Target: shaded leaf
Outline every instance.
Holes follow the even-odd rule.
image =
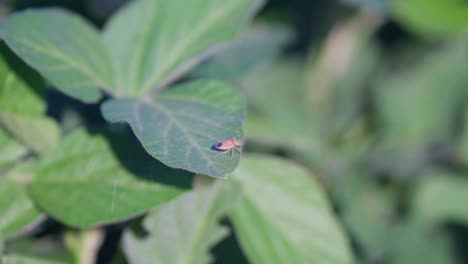
[[[165,92],[152,102],[133,99],[118,99],[105,102],[102,107],[102,112],[106,120],[110,122],[128,122],[148,153],[168,166],[217,177],[224,177],[235,169],[238,163],[240,154],[236,152],[232,161],[229,154],[223,154],[212,148],[216,144],[234,136],[238,139],[242,139],[242,125],[246,110],[245,102],[243,98],[238,92],[226,85],[218,82],[201,80],[181,85]]]
[[[422,222],[426,224],[441,224],[445,222],[462,222],[468,225],[468,209],[467,205],[468,197],[468,179],[465,177],[460,177],[456,175],[452,175],[445,173],[440,173],[423,179],[415,195],[414,205],[414,214],[419,217]]]
[[[263,25],[261,26],[256,26],[251,30],[243,34],[234,42],[221,52],[201,65],[194,69],[191,75],[199,77],[211,78],[227,82],[237,86],[242,86],[242,79],[258,68],[268,65],[279,55],[282,48],[292,36],[291,31],[285,28],[277,26],[276,27]]]
[[[44,100],[44,86],[41,80],[35,79],[34,76],[28,76],[30,73],[23,71],[23,75],[19,76],[17,72],[18,68],[10,65],[6,62],[7,54],[4,52],[0,58],[0,125],[4,127],[16,139],[33,150],[37,153],[41,153],[55,147],[59,138],[59,129],[54,121],[44,115],[46,110],[46,104]],[[29,82],[31,79],[34,83]]]
[[[65,264],[68,262],[63,261],[47,259],[43,259],[34,257],[22,256],[18,255],[15,255],[11,256],[5,257],[5,264]]]
[[[394,0],[340,0],[345,3],[366,7],[365,8],[373,11],[377,11],[382,13],[386,13]]]
[[[45,263],[57,264],[62,263],[73,263],[70,254],[64,249],[62,244],[59,241],[48,238],[36,239],[27,238],[23,239],[18,239],[12,240],[6,243],[5,262],[8,263],[19,263],[23,264],[36,263],[40,264]]]
[[[231,216],[235,230],[242,247],[249,259],[253,263],[352,263],[352,258],[348,244],[341,228],[338,224],[321,187],[304,169],[284,160],[257,155],[252,155],[243,158],[242,163],[233,175],[233,180],[240,183],[243,191],[243,197],[241,202],[234,210]]]
[[[340,213],[342,220],[358,245],[363,249],[362,257],[365,263],[369,263],[374,262],[389,253],[389,248],[394,241],[389,241],[389,236],[396,231],[396,220],[397,197],[399,193],[390,188],[383,188],[371,181],[373,176],[349,171],[349,174],[343,176],[336,185],[335,193],[339,208],[341,208]]]
[[[411,175],[423,165],[426,159],[425,152],[428,148],[436,144],[446,144],[450,139],[457,124],[457,114],[461,107],[466,94],[465,88],[468,84],[468,77],[466,73],[468,69],[468,51],[467,38],[452,43],[443,49],[430,54],[415,66],[402,70],[398,74],[394,74],[388,79],[384,79],[378,86],[376,93],[376,112],[378,132],[382,139],[379,143],[373,156],[375,160],[373,165],[402,175]]]
[[[102,96],[97,88],[113,88],[115,79],[110,57],[96,30],[84,20],[76,15],[62,9],[50,8],[39,10],[29,10],[17,13],[4,20],[0,25],[0,32],[3,39],[15,53],[49,80],[59,89],[69,95],[86,102],[95,102]]]
[[[229,185],[224,182],[218,182],[209,188],[203,189],[197,189],[185,194],[177,199],[154,209],[145,220],[144,225],[149,234],[143,238],[139,238],[131,233],[126,233],[124,237],[124,245],[125,251],[131,263],[169,263],[190,264],[211,263],[211,258],[208,253],[211,247],[227,235],[227,229],[218,224],[220,218],[237,200],[239,193],[235,185]]]
[[[27,193],[26,188],[26,182],[30,176],[28,171],[23,167],[18,167],[11,170],[5,175],[0,175],[0,237],[7,239],[16,236],[26,227],[38,219],[40,213],[36,208]]]
[[[190,178],[187,172],[170,169],[159,163],[144,153],[135,142],[130,142],[126,138],[113,134],[108,135],[111,141],[106,141],[106,137],[100,134],[92,135],[80,130],[68,136],[55,151],[45,155],[30,186],[31,195],[40,208],[53,217],[71,226],[83,227],[112,222],[120,221],[142,213],[152,207],[170,200],[182,193],[190,183]]]
[[[267,67],[261,67],[247,76],[242,82],[244,91],[251,106],[249,114],[246,121],[246,133],[248,138],[267,143],[276,146],[299,146],[305,144],[311,136],[312,128],[306,117],[305,106],[299,102],[304,102],[304,78],[303,65],[297,61],[286,60],[271,64]]]
[[[9,167],[13,165],[17,159],[23,156],[27,153],[27,149],[22,145],[11,137],[9,134],[2,130],[0,130],[0,173],[4,169]]]
[[[439,264],[458,263],[454,253],[451,241],[449,234],[441,232],[438,233],[434,232],[433,233],[429,232],[418,222],[413,219],[409,219],[396,227],[387,237],[388,251],[393,264],[412,264],[416,263]]]
[[[151,0],[133,1],[110,20],[104,32],[104,39],[114,59],[119,80],[114,92],[121,96],[135,96],[140,97],[154,88],[166,84],[195,65],[200,59],[200,54],[212,52],[214,46],[231,40],[237,33],[251,15],[253,11],[263,1],[253,0],[203,0],[181,1],[163,0],[159,1]]]

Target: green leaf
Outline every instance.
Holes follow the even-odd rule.
[[[435,38],[442,38],[456,33],[460,33],[467,30],[468,24],[468,6],[464,0],[396,0],[393,9],[394,16],[404,25],[410,29],[426,37]]]
[[[5,263],[3,261],[4,258],[3,255],[4,247],[4,243],[1,239],[1,236],[0,239],[0,264],[1,264]]]
[[[6,175],[0,177],[0,237],[7,239],[17,235],[26,227],[34,222],[39,217],[39,213],[27,193],[25,183],[20,181],[25,181],[25,172],[20,169],[14,169]]]
[[[57,260],[53,260],[49,259],[39,258],[27,256],[13,255],[14,256],[10,256],[6,257],[6,259],[5,263],[8,264],[65,264],[68,262]]]
[[[342,220],[353,237],[358,246],[364,250],[361,256],[365,260],[364,263],[370,263],[388,253],[389,244],[394,242],[389,240],[389,237],[395,230],[397,215],[397,198],[400,193],[391,188],[384,188],[380,186],[372,181],[372,175],[367,175],[361,172],[352,172],[352,170],[348,170],[349,175],[343,175],[336,184],[334,191],[339,208],[341,208],[340,213]],[[398,242],[398,236],[395,237]]]
[[[239,193],[235,185],[224,182],[217,182],[211,187],[204,189],[197,189],[185,194],[178,199],[154,209],[144,221],[144,227],[150,233],[145,237],[139,237],[129,232],[124,235],[124,249],[131,263],[170,263],[189,264],[212,263],[211,258],[208,253],[211,247],[227,235],[228,230],[218,224],[220,218],[237,200]]]
[[[0,25],[1,36],[10,48],[28,64],[38,71],[64,93],[86,102],[95,102],[102,96],[97,88],[114,88],[114,82],[115,78],[110,57],[96,30],[80,17],[64,10],[53,8],[38,10],[29,10],[17,13],[4,20]]]
[[[291,33],[289,29],[277,26],[277,27],[261,25],[263,26],[256,26],[251,30],[243,34],[233,43],[227,48],[206,62],[194,69],[191,75],[199,77],[211,78],[227,82],[237,86],[242,86],[242,80],[252,72],[259,68],[270,64],[280,53],[281,49],[291,38]]]
[[[467,206],[468,196],[468,179],[465,177],[461,177],[458,175],[451,175],[448,173],[440,173],[423,179],[415,195],[414,206],[414,214],[420,218],[422,222],[429,225],[440,224],[453,221],[462,222],[468,225],[468,210]]]
[[[248,138],[260,142],[275,146],[288,147],[304,146],[314,133],[310,124],[307,119],[304,105],[297,102],[303,102],[304,94],[304,80],[303,64],[298,63],[298,61],[285,60],[272,64],[267,67],[262,67],[253,72],[242,81],[244,90],[249,102],[254,110],[248,116],[246,121],[245,130]],[[271,92],[274,87],[275,93]]]
[[[181,85],[163,93],[153,102],[134,99],[118,99],[105,102],[102,107],[102,112],[106,120],[110,122],[125,122],[129,123],[135,134],[149,154],[168,166],[217,177],[224,177],[236,168],[240,154],[236,152],[232,160],[229,153],[221,154],[212,147],[216,144],[234,136],[238,139],[242,139],[242,125],[246,110],[244,98],[238,92],[226,85],[215,81],[200,80]]]
[[[11,58],[11,54],[7,52],[5,47],[0,45],[1,56],[0,59],[0,126],[2,126],[16,139],[33,150],[37,153],[41,153],[55,147],[59,138],[59,130],[55,122],[44,115],[46,110],[46,103],[44,99],[44,86],[42,81],[24,65],[18,63],[13,65],[15,58]]]
[[[129,142],[127,138],[112,134],[107,135],[108,140],[101,134],[92,135],[80,130],[73,133],[63,140],[59,148],[44,156],[30,187],[30,194],[40,208],[53,217],[71,226],[84,227],[100,224],[120,221],[142,213],[152,207],[166,202],[181,194],[190,185],[190,178],[188,173],[171,169],[157,162],[142,151],[136,142]]]
[[[215,46],[231,40],[238,32],[252,13],[263,1],[255,0],[193,0],[189,2],[185,1],[161,0],[141,0],[132,2],[110,20],[104,32],[104,39],[114,59],[117,71],[118,84],[114,89],[114,93],[120,96],[135,96],[140,97],[155,88],[166,85],[198,63],[207,54],[213,52]]]
[[[27,154],[27,149],[22,145],[13,139],[9,134],[2,130],[0,130],[0,174],[4,169],[13,165],[15,161],[26,154]]]
[[[391,263],[400,264],[412,264],[416,263],[435,264],[439,264],[458,263],[455,253],[453,249],[454,244],[448,232],[430,232],[417,221],[413,221],[416,219],[408,219],[394,228],[388,235],[386,241],[388,250],[387,254],[391,260]]]
[[[252,263],[352,263],[352,258],[348,243],[341,228],[338,224],[321,187],[304,169],[285,160],[258,155],[246,156],[233,176],[233,180],[240,183],[243,193],[242,202],[236,207],[231,215],[236,234],[246,255]]]
[[[5,256],[6,263],[19,263],[23,264],[36,263],[42,264],[43,263],[53,264],[68,263],[74,263],[72,258],[69,253],[65,249],[61,243],[62,242],[52,238],[44,237],[39,240],[38,239],[26,238],[12,240],[5,244],[7,250]]]
[[[377,88],[375,101],[378,132],[382,139],[373,155],[378,162],[386,163],[385,169],[399,172],[396,174],[410,175],[423,164],[425,148],[434,144],[443,144],[448,142],[452,136],[457,125],[457,115],[466,97],[466,87],[468,83],[468,77],[466,73],[468,68],[468,38],[452,42],[442,49],[428,55],[419,63],[403,69],[382,82]]]

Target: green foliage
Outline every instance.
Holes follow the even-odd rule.
[[[244,158],[240,166],[233,175],[233,180],[241,185],[242,191],[242,200],[232,213],[232,220],[242,246],[252,263],[353,263],[348,242],[334,217],[321,186],[302,168],[287,161],[266,156],[250,155]]]
[[[424,162],[426,149],[433,144],[441,144],[449,141],[457,122],[457,113],[464,102],[468,80],[466,73],[468,62],[465,58],[468,56],[468,43],[466,38],[452,43],[443,49],[429,54],[422,59],[421,63],[412,69],[406,67],[404,72],[399,72],[383,82],[376,88],[376,117],[382,139],[376,150],[376,155],[382,155],[389,160],[395,160],[399,166],[392,165],[394,170],[401,174],[406,175],[411,173]]]
[[[86,102],[96,101],[101,97],[98,88],[104,89],[114,96],[120,98],[129,96],[134,98],[132,105],[146,105],[146,101],[198,63],[207,54],[211,54],[216,46],[232,39],[239,31],[245,22],[260,5],[262,1],[250,0],[197,0],[188,5],[184,2],[143,0],[132,3],[125,7],[112,18],[106,27],[102,40],[94,28],[77,16],[60,9],[34,10],[27,11],[11,16],[1,23],[0,30],[2,37],[12,50],[64,92]],[[158,145],[156,154],[152,148],[149,152],[155,157],[172,166],[214,176],[222,177],[233,170],[238,162],[228,162],[222,158],[213,163],[213,157],[203,155],[202,161],[195,161],[195,165],[189,164],[196,158],[189,158],[190,162],[172,162],[174,157],[165,157],[167,153],[181,142],[172,140],[162,149]],[[227,136],[219,139],[217,134],[212,138],[218,140],[196,148],[198,153],[214,152],[209,148],[218,142],[239,134],[239,125],[233,125],[225,128],[222,134]],[[131,115],[134,108],[130,104],[110,103],[103,110]],[[158,129],[153,137],[137,135],[145,147],[165,137],[164,130]],[[190,125],[190,130],[201,129],[196,133],[207,134],[219,128],[214,123],[199,127]],[[129,122],[134,131],[149,130],[154,126],[145,120],[137,123]],[[237,124],[244,119],[243,111],[239,111],[240,115],[226,115],[224,122]],[[239,101],[237,96],[227,96],[221,101],[231,106]],[[161,114],[158,104],[148,109],[153,117]],[[184,141],[191,141],[190,147],[195,146],[191,133],[183,132]],[[206,111],[203,105],[192,104],[192,110],[196,112]],[[186,97],[193,97],[192,89],[178,91]],[[210,101],[213,106],[220,102]],[[170,106],[177,107],[178,103]],[[178,109],[169,109],[174,112]]]
[[[27,154],[27,148],[19,143],[7,133],[0,129],[0,172],[7,168],[11,167],[17,159]]]
[[[36,174],[30,186],[31,196],[40,208],[53,217],[71,226],[84,227],[105,223],[121,221],[142,213],[152,207],[166,202],[181,194],[190,182],[190,175],[186,172],[169,168],[151,159],[133,142],[117,134],[91,134],[81,130],[68,135],[61,143],[59,148],[45,155],[36,169]]]
[[[33,73],[24,71],[24,65],[9,65],[7,61],[9,55],[6,51],[3,45],[1,47],[3,55],[0,59],[0,125],[3,127],[18,140],[36,152],[41,153],[53,148],[57,143],[59,136],[59,131],[54,121],[44,115],[46,108],[46,104],[43,100],[44,92],[44,88],[42,82]],[[23,75],[19,76],[16,71],[22,71]]]
[[[39,211],[34,206],[27,194],[25,185],[19,182],[18,183],[20,174],[16,172],[12,172],[0,180],[0,212],[1,216],[0,223],[0,236],[4,239],[8,239],[18,234],[27,226],[37,219],[39,215]]]
[[[97,101],[100,97],[97,87],[107,88],[114,86],[115,75],[109,53],[100,39],[97,31],[80,17],[64,10],[58,9],[46,9],[44,10],[29,10],[11,16],[2,22],[0,29],[3,39],[14,52],[43,75],[59,89],[72,96],[87,102]]]
[[[446,173],[438,173],[434,175],[428,175],[416,192],[414,204],[414,214],[423,222],[427,225],[441,224],[453,221],[468,224],[468,211],[466,208],[466,201],[468,201],[468,179],[465,177],[460,177]]]
[[[468,18],[468,5],[462,0],[395,0],[393,11],[394,15],[410,29],[423,36],[430,38],[443,38],[445,36],[463,32],[467,30]]]
[[[211,247],[227,236],[228,230],[217,222],[234,204],[240,195],[235,185],[224,182],[219,182],[210,187],[196,189],[181,196],[177,199],[170,202],[151,211],[144,222],[144,228],[149,234],[145,237],[139,237],[131,233],[124,234],[124,247],[127,255],[132,263],[175,263],[186,264],[211,263],[213,259],[208,253]]]
[[[180,74],[196,65],[203,53],[211,53],[214,46],[232,39],[236,35],[251,13],[263,1],[251,0],[196,0],[188,2],[178,1],[155,1],[148,0],[133,2],[115,15],[106,26],[104,34],[104,39],[112,55],[118,78],[116,87],[112,87],[114,94],[120,97],[125,96],[141,97],[152,91],[155,87],[159,90]]]
[[[110,122],[128,122],[148,153],[167,165],[216,177],[224,177],[236,167],[240,156],[237,152],[232,160],[229,155],[223,155],[212,147],[217,143],[234,136],[238,139],[242,139],[242,124],[246,111],[245,100],[240,94],[227,85],[214,81],[208,81],[200,80],[181,85],[163,93],[152,102],[145,102],[133,99],[120,99],[108,101],[102,105],[103,116]]]
[[[252,28],[242,31],[264,0],[134,0],[106,16],[92,4],[85,9],[73,4],[76,14],[61,8],[30,9],[13,13],[0,21],[0,214],[0,262],[13,263],[315,263],[466,263],[464,252],[468,222],[466,207],[468,184],[465,171],[468,165],[467,48],[465,5],[455,1],[354,0],[324,1],[321,5],[305,0],[295,0],[296,6],[283,1],[269,2]],[[243,150],[252,153],[231,155],[216,148],[216,144],[232,137],[247,140]],[[1,2],[0,16],[15,6]],[[77,100],[73,100],[45,88],[49,85]],[[307,6],[314,8],[319,16],[310,14]],[[341,6],[341,2],[354,3],[354,7]],[[111,1],[88,1],[105,5]],[[97,22],[102,31],[88,21]],[[408,38],[407,29],[415,33]]]
[[[18,239],[7,243],[4,257],[5,263],[20,263],[18,264],[27,263],[25,264],[33,263],[37,263],[41,264],[43,263],[58,264],[73,263],[68,252],[56,241],[49,239],[45,239],[40,242],[42,243],[37,243],[37,241],[30,239]]]

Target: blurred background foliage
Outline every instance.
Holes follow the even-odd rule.
[[[296,160],[317,174],[326,188],[338,216],[352,242],[356,263],[468,263],[468,112],[467,103],[468,81],[468,2],[463,0],[270,0],[259,15],[254,26],[250,28],[232,45],[191,72],[189,77],[211,77],[232,83],[248,97],[249,111],[245,126],[248,142],[245,151],[268,153]],[[34,254],[59,255],[66,251],[75,254],[84,248],[79,244],[90,237],[103,239],[103,234],[93,230],[77,233],[49,220],[29,237],[13,240],[7,245],[10,252],[30,251]],[[13,11],[37,6],[62,6],[80,13],[99,26],[126,0],[63,0],[59,1],[11,0],[1,2],[0,15],[4,16]],[[90,126],[102,123],[97,106],[81,104],[50,89],[47,94],[48,114],[60,122],[66,132],[83,123]],[[121,236],[123,226],[118,224],[106,228],[106,238],[97,259],[103,263],[113,260],[121,264],[123,256],[114,240]],[[232,234],[213,249],[216,263],[241,263],[245,260]],[[12,145],[9,153],[22,154],[22,147]],[[12,156],[0,154],[0,168]],[[41,250],[30,244],[37,239],[41,239]],[[65,243],[54,243],[59,235],[64,235]],[[0,144],[8,135],[0,133]]]

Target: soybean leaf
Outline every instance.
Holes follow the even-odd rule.
[[[157,162],[139,149],[138,144],[118,135],[112,134],[105,136],[101,134],[92,135],[80,130],[73,133],[64,139],[59,148],[45,155],[39,165],[36,176],[30,186],[30,194],[40,208],[53,217],[71,226],[84,227],[100,224],[119,221],[142,213],[151,207],[164,203],[179,195],[189,186],[190,178],[187,172],[171,169]]]
[[[451,43],[442,49],[428,55],[415,67],[406,69],[399,74],[395,74],[379,84],[376,91],[376,114],[379,133],[382,138],[373,156],[378,163],[374,163],[386,170],[392,171],[396,174],[409,175],[425,163],[424,150],[434,144],[443,144],[448,142],[457,124],[457,114],[463,103],[466,93],[465,88],[468,84],[468,77],[466,73],[468,68],[468,42],[466,38]]]
[[[465,177],[460,177],[457,175],[452,175],[445,173],[439,173],[434,175],[424,178],[416,193],[414,203],[414,214],[420,218],[420,220],[426,224],[439,224],[451,221],[451,222],[456,221],[464,223],[468,225],[468,209],[467,205],[468,197],[468,179]]]
[[[453,243],[451,238],[447,232],[427,232],[427,229],[419,222],[414,219],[408,219],[391,230],[386,238],[385,253],[392,259],[392,263],[399,264],[425,263],[430,264],[458,263],[455,255],[453,251]],[[379,256],[375,256],[376,260]]]
[[[27,153],[27,148],[12,138],[12,136],[0,129],[0,173],[5,169],[13,165],[17,159],[23,156]]]
[[[252,263],[351,263],[352,259],[348,243],[341,228],[338,224],[321,187],[304,169],[285,160],[258,155],[245,156],[233,176],[234,181],[240,183],[242,191],[242,198],[240,204],[235,207],[231,216],[236,234],[240,241],[242,248]]]
[[[39,213],[27,193],[25,183],[20,182],[21,178],[24,178],[21,171],[8,172],[10,174],[0,179],[0,237],[7,239],[19,234],[23,229],[34,222],[39,217]]]
[[[74,263],[69,252],[66,251],[61,242],[50,238],[43,238],[39,240],[28,238],[19,239],[11,240],[6,243],[6,248],[5,257],[6,263],[49,263],[53,264],[60,263]]]
[[[242,125],[246,110],[244,98],[238,92],[226,85],[215,81],[200,80],[181,85],[165,92],[152,102],[133,99],[118,99],[105,102],[102,107],[102,112],[106,120],[110,122],[127,122],[132,127],[133,131],[149,154],[168,166],[217,177],[224,177],[235,169],[238,163],[240,154],[236,152],[232,161],[229,154],[221,154],[212,147],[217,143],[235,136],[238,140],[242,138]]]
[[[37,153],[41,153],[56,146],[59,136],[59,130],[55,122],[51,119],[44,116],[46,109],[46,104],[44,100],[44,86],[42,80],[34,73],[24,65],[18,63],[14,65],[12,60],[14,60],[3,45],[0,45],[1,56],[0,57],[0,126],[4,127],[15,139],[33,150]]]
[[[355,241],[363,250],[362,258],[369,262],[387,253],[389,245],[394,241],[389,241],[389,236],[396,231],[395,225],[397,202],[396,198],[400,194],[389,188],[383,188],[371,181],[372,176],[361,172],[355,172],[348,170],[349,174],[342,177],[336,185],[336,189],[334,190],[339,208],[341,208],[340,213],[342,220],[353,237]],[[398,236],[395,236],[398,242]]]
[[[171,202],[154,209],[144,221],[144,227],[149,233],[146,237],[140,238],[130,233],[124,234],[124,249],[131,263],[169,263],[190,264],[211,263],[211,257],[208,253],[211,247],[227,235],[228,229],[218,224],[219,219],[237,200],[239,193],[235,185],[229,185],[224,182],[218,182],[209,188],[203,189],[196,189]]]
[[[62,9],[51,8],[39,10],[29,10],[17,13],[5,19],[0,25],[1,36],[8,46],[28,64],[38,71],[60,90],[69,95],[86,102],[93,102],[98,100],[101,96],[98,88],[113,88],[115,78],[110,57],[96,30],[80,17]]]
[[[5,263],[10,264],[65,264],[69,262],[59,260],[55,260],[43,258],[32,257],[30,256],[13,255],[11,256],[5,257],[6,261]]]
[[[467,29],[468,23],[468,6],[465,1],[457,0],[446,0],[442,1],[438,0],[396,0],[392,10],[395,17],[404,25],[410,29],[426,37],[433,38],[441,38],[458,33],[460,33]]]
[[[242,86],[242,80],[257,69],[271,64],[276,57],[280,54],[281,49],[291,38],[291,33],[289,29],[278,26],[268,26],[263,25],[257,26],[243,34],[234,42],[221,52],[210,59],[206,62],[195,68],[191,75],[199,77],[212,78],[230,83],[237,86]]]
[[[238,32],[254,10],[263,1],[255,0],[194,0],[190,1],[154,0],[142,0],[131,3],[111,19],[104,32],[104,39],[114,59],[118,78],[118,84],[115,88],[115,94],[123,96],[135,96],[140,97],[154,88],[163,86],[198,63],[205,54],[212,53],[214,46],[231,40]]]

